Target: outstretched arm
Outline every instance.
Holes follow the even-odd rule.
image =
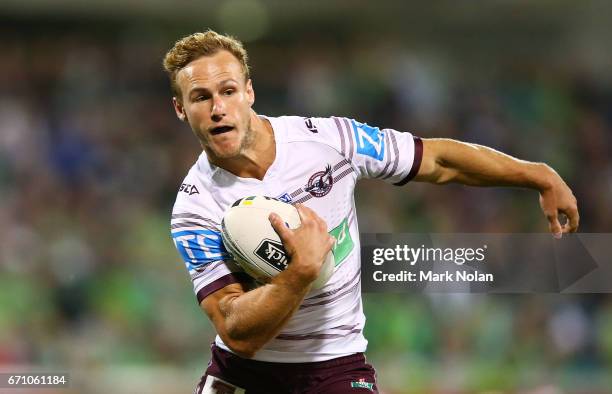
[[[475,186],[514,186],[535,189],[540,193],[540,206],[549,223],[549,228],[555,237],[560,238],[562,233],[574,232],[578,229],[579,219],[576,199],[570,189],[560,176],[550,167],[543,163],[537,163],[520,160],[490,148],[480,145],[462,142],[450,139],[423,139],[423,154],[421,166],[414,180],[419,181],[441,184],[452,182]],[[558,217],[560,213],[565,214],[568,219],[566,225],[561,225]]]

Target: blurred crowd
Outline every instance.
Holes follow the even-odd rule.
[[[151,365],[184,368],[194,382],[205,367],[214,330],[198,307],[186,271],[169,237],[169,215],[178,186],[201,149],[189,129],[175,118],[167,79],[160,66],[163,55],[178,37],[151,31],[129,31],[101,36],[83,29],[78,34],[4,33],[0,62],[0,331],[0,367],[19,365],[93,369],[119,365]],[[574,61],[551,64],[543,59],[493,59],[472,64],[465,59],[406,48],[398,37],[376,46],[375,37],[360,36],[358,40],[306,37],[298,44],[263,39],[247,45],[252,62],[257,112],[269,115],[346,116],[377,126],[405,130],[424,137],[448,137],[487,145],[524,159],[547,162],[559,172],[576,193],[581,213],[581,232],[610,232],[612,225],[612,87],[604,77]],[[378,367],[382,385],[390,393],[465,390],[516,389],[554,385],[577,392],[596,392],[612,386],[612,298],[606,295],[572,296],[547,295],[513,296],[365,294],[369,358]],[[365,180],[356,193],[361,232],[545,232],[547,228],[535,191],[410,184],[400,189]]]

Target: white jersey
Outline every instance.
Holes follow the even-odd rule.
[[[287,116],[277,118],[267,117],[273,127],[276,144],[276,157],[262,180],[238,177],[222,168],[211,165],[204,152],[189,172],[179,190],[171,221],[171,231],[175,244],[187,267],[199,302],[207,296],[229,284],[251,280],[237,264],[232,261],[221,240],[220,230],[223,214],[237,200],[244,197],[258,195],[274,197],[289,203],[302,203],[311,208],[326,221],[331,234],[338,240],[333,250],[336,263],[334,273],[324,287],[307,294],[298,310],[278,335],[254,355],[255,360],[277,362],[308,362],[321,361],[365,351],[367,342],[363,335],[365,321],[361,297],[359,233],[353,195],[356,181],[361,178],[378,178],[399,186],[407,182],[418,172],[422,153],[422,141],[409,133],[377,128],[345,118],[308,118]],[[218,346],[229,350],[218,335],[215,341]]]

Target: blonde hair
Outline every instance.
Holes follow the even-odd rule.
[[[181,97],[181,92],[179,87],[176,82],[176,76],[180,70],[187,66],[189,63],[203,56],[212,56],[221,50],[225,50],[231,53],[241,64],[246,82],[250,77],[250,72],[248,64],[248,55],[241,42],[231,36],[223,35],[211,30],[204,32],[198,32],[182,38],[175,43],[174,45],[166,54],[163,61],[163,67],[169,77],[173,93],[180,101]]]

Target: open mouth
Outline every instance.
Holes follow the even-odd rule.
[[[230,131],[234,129],[234,127],[230,126],[219,126],[212,129],[211,130],[211,134],[214,135],[222,134]]]

